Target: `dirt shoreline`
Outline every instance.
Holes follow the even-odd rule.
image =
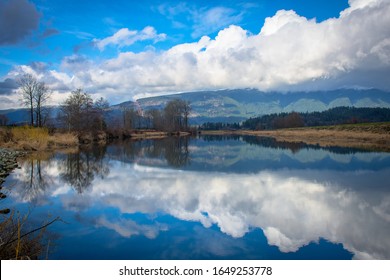
[[[270,137],[280,141],[295,143],[304,143],[312,145],[317,145],[323,147],[343,147],[358,148],[373,151],[377,151],[390,152],[390,123],[383,123],[381,124],[347,125],[323,127],[318,127],[286,129],[263,131],[238,130],[236,131],[202,131],[202,135],[250,135],[262,137]]]

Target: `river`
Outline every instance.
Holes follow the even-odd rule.
[[[390,154],[335,147],[331,148],[277,142],[269,138],[235,136],[205,136],[196,138],[170,138],[154,140],[115,142],[105,146],[85,147],[77,153],[58,153],[36,156],[24,159],[19,169],[15,169],[4,184],[8,196],[1,205],[27,215],[30,227],[37,227],[57,216],[62,219],[48,227],[45,233],[46,254],[42,258],[67,260],[96,259],[285,259],[390,259]]]

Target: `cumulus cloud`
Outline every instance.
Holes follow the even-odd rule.
[[[143,29],[144,30],[138,31],[134,30],[130,30],[127,28],[123,28],[119,30],[113,35],[100,40],[96,38],[94,41],[95,45],[102,51],[109,45],[117,46],[120,48],[131,45],[138,41],[153,40],[154,43],[161,41],[166,39],[166,34],[162,33],[158,34],[154,27],[148,26]]]
[[[38,28],[39,21],[40,15],[35,6],[35,5],[26,0],[10,0],[6,1],[0,1],[0,45],[9,45],[18,43],[31,33]]]
[[[351,1],[351,8],[343,12],[341,18],[334,18],[318,23],[298,15],[293,11],[279,10],[273,17],[267,18],[259,34],[252,35],[240,27],[233,25],[219,32],[215,39],[203,37],[197,42],[178,45],[162,53],[150,51],[139,53],[126,52],[89,69],[93,82],[103,90],[109,84],[119,82],[126,92],[159,94],[169,92],[210,89],[252,87],[263,90],[323,89],[341,86],[375,86],[390,90],[390,82],[383,81],[382,77],[390,71],[390,40],[390,29],[390,5],[388,1],[373,0],[370,5],[362,6],[359,1]],[[371,78],[368,84],[361,77],[363,72],[371,72]]]
[[[258,34],[251,34],[240,26],[232,25],[220,31],[215,38],[204,36],[195,42],[177,45],[165,51],[121,52],[115,57],[97,62],[87,61],[83,68],[81,64],[69,64],[64,73],[56,75],[57,83],[66,85],[70,88],[77,85],[107,97],[112,102],[119,102],[139,97],[165,94],[178,92],[227,88],[254,88],[266,91],[326,90],[342,87],[372,87],[390,90],[390,47],[390,0],[349,0],[350,7],[340,13],[339,17],[318,22],[314,19],[308,19],[291,10],[280,10],[273,16],[266,19]],[[147,27],[141,31],[132,31],[125,28],[106,38],[93,41],[101,51],[111,44],[122,48],[140,40],[160,40],[166,37],[162,34],[158,34],[153,27]],[[216,8],[207,12],[225,17],[238,18],[239,14],[220,8]]]

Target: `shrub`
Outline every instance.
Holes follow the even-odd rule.
[[[54,134],[50,136],[50,144],[61,147],[66,147],[78,145],[78,138],[75,134],[71,133],[54,133]]]
[[[38,150],[45,149],[47,146],[49,140],[49,136],[48,129],[46,128],[37,128],[25,126],[21,127],[15,127],[11,129],[12,137],[14,141],[20,143],[21,145],[25,144],[30,146]]]

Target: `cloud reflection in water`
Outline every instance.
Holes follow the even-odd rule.
[[[97,180],[91,190],[85,194],[97,203],[112,207],[118,207],[122,213],[141,213],[153,214],[162,211],[182,220],[200,222],[205,228],[215,224],[225,233],[233,237],[242,237],[253,228],[262,228],[270,245],[275,245],[283,252],[293,252],[305,245],[323,238],[335,243],[342,243],[345,248],[355,254],[355,258],[374,258],[378,259],[389,258],[390,247],[389,232],[390,196],[374,191],[372,195],[362,191],[362,186],[355,188],[346,188],[331,180],[334,172],[324,174],[323,181],[313,181],[303,177],[310,177],[310,170],[298,172],[294,177],[292,171],[263,171],[253,174],[202,173],[189,171],[170,170],[133,165],[124,165],[117,163],[113,167],[109,176],[103,180]],[[375,179],[376,173],[366,173],[352,172],[344,175],[358,182],[363,175],[366,180]],[[113,224],[106,225],[122,234]],[[121,220],[116,221],[123,225]]]
[[[203,229],[216,226],[225,234],[234,238],[240,238],[257,228],[263,230],[269,245],[276,245],[281,252],[296,252],[305,245],[324,239],[337,244],[342,244],[344,248],[353,253],[355,259],[390,259],[390,193],[382,183],[390,181],[390,169],[359,170],[295,169],[282,168],[276,169],[262,169],[251,173],[211,172],[152,167],[132,162],[126,163],[113,159],[108,160],[97,154],[81,165],[89,177],[80,176],[72,163],[63,158],[55,158],[48,162],[39,163],[39,168],[32,169],[34,162],[26,162],[20,170],[16,170],[12,176],[19,182],[11,195],[15,201],[39,201],[39,205],[50,204],[51,199],[58,198],[62,213],[68,212],[73,213],[80,219],[86,220],[97,228],[106,228],[114,231],[124,237],[144,236],[151,240],[156,238],[163,232],[170,230],[170,224],[159,223],[153,218],[166,214],[183,221],[200,222]],[[39,170],[45,180],[38,181],[29,196],[24,190],[25,174],[32,174],[29,170]],[[148,216],[148,221],[133,221],[131,215],[141,213]],[[308,154],[303,150],[296,154],[295,160],[308,161]],[[220,246],[208,246],[209,250],[226,254],[230,250],[222,250]],[[120,215],[108,215],[106,209],[116,209]],[[41,192],[38,182],[49,182]],[[347,157],[330,154],[341,161]],[[71,185],[75,179],[86,184]],[[94,208],[92,218],[88,210]],[[205,232],[199,228],[196,232]],[[198,159],[193,155],[193,162]],[[239,152],[246,155],[252,154]]]

